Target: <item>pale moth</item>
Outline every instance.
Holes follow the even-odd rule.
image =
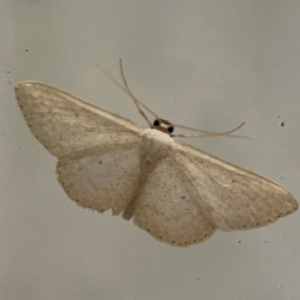
[[[274,222],[281,217],[292,213],[298,209],[298,203],[290,193],[275,182],[223,160],[190,145],[174,140],[172,134],[174,127],[171,123],[160,118],[150,110],[132,94],[125,79],[120,61],[123,86],[108,74],[114,83],[130,95],[138,109],[149,125],[148,130],[130,120],[84,101],[59,89],[41,83],[28,81],[18,83],[15,87],[16,98],[27,123],[32,133],[50,153],[58,158],[56,170],[58,180],[67,195],[81,206],[101,213],[111,209],[113,215],[121,214],[125,220],[133,219],[134,223],[157,239],[170,245],[187,246],[204,241],[210,237],[217,228],[225,231],[257,228]],[[185,137],[229,135],[237,129],[220,134],[198,130],[198,134]],[[157,118],[152,125],[144,111],[146,109]]]

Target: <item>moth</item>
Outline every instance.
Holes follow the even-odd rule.
[[[150,126],[146,129],[133,121],[84,101],[66,92],[42,83],[27,81],[19,83],[15,86],[16,98],[27,123],[32,133],[48,151],[58,159],[56,171],[58,181],[68,196],[79,205],[102,213],[111,209],[113,215],[122,215],[125,220],[133,219],[135,224],[160,241],[173,245],[186,246],[205,241],[218,229],[225,231],[250,229],[268,225],[298,209],[298,204],[292,194],[273,181],[221,159],[185,143],[175,140],[173,124],[159,117],[133,95],[128,85],[120,62],[123,85],[107,74],[113,82],[131,96],[135,105]],[[186,137],[230,135],[237,129],[220,134],[198,130],[197,134]],[[157,117],[152,124],[146,114],[146,110]]]

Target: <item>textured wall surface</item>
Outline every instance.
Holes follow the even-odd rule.
[[[277,1],[218,0],[214,1],[158,1],[118,0],[14,1],[0,0],[0,238],[0,300],[70,299],[74,300],[157,299],[269,300],[298,299],[300,292],[300,217],[298,212],[271,225],[260,229],[227,233],[217,232],[207,242],[186,248],[175,248],[159,242],[135,226],[119,217],[112,217],[109,212],[102,215],[80,208],[70,201],[56,181],[55,170],[56,159],[45,150],[29,132],[14,97],[13,84],[23,80],[35,80],[53,85],[103,107],[145,124],[129,98],[117,88],[98,70],[97,63],[119,78],[118,59],[122,57],[127,78],[134,93],[162,117],[176,123],[213,131],[230,130],[242,122],[246,123],[239,133],[252,139],[205,138],[187,141],[197,147],[277,181],[289,190],[300,200],[300,142],[299,137],[300,81],[300,2],[295,0]]]

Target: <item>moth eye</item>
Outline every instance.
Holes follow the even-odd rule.
[[[155,120],[153,124],[155,126],[159,126],[160,124],[159,120]]]
[[[172,126],[170,127],[168,127],[168,132],[171,133],[174,131],[174,127]]]

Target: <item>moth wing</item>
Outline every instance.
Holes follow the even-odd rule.
[[[27,123],[32,133],[45,147],[53,156],[62,157],[73,153],[104,146],[107,148],[115,146],[119,144],[130,143],[136,140],[139,133],[143,128],[135,123],[125,118],[86,102],[74,96],[56,88],[37,82],[20,82],[15,87],[15,91],[18,102]]]
[[[295,198],[285,189],[271,180],[237,166],[213,156],[189,145],[177,142],[177,161],[181,161],[180,167],[182,171],[199,193],[198,202],[209,220],[224,231],[255,228],[274,222],[281,217],[292,213],[298,209],[298,204]]]
[[[59,182],[64,190],[72,200],[82,207],[93,209],[101,213],[112,208],[113,215],[117,215],[121,213],[132,199],[138,184],[138,179],[140,168],[140,145],[136,143],[119,145],[117,148],[90,151],[88,156],[77,157],[73,156],[71,160],[69,156],[68,158],[59,160],[56,170]]]
[[[207,219],[202,209],[198,203],[198,192],[187,178],[181,171],[171,154],[159,162],[148,178],[142,189],[136,205],[133,221],[136,225],[145,230],[158,240],[173,245],[182,246],[186,246],[204,241],[212,235],[215,229],[214,223]]]

